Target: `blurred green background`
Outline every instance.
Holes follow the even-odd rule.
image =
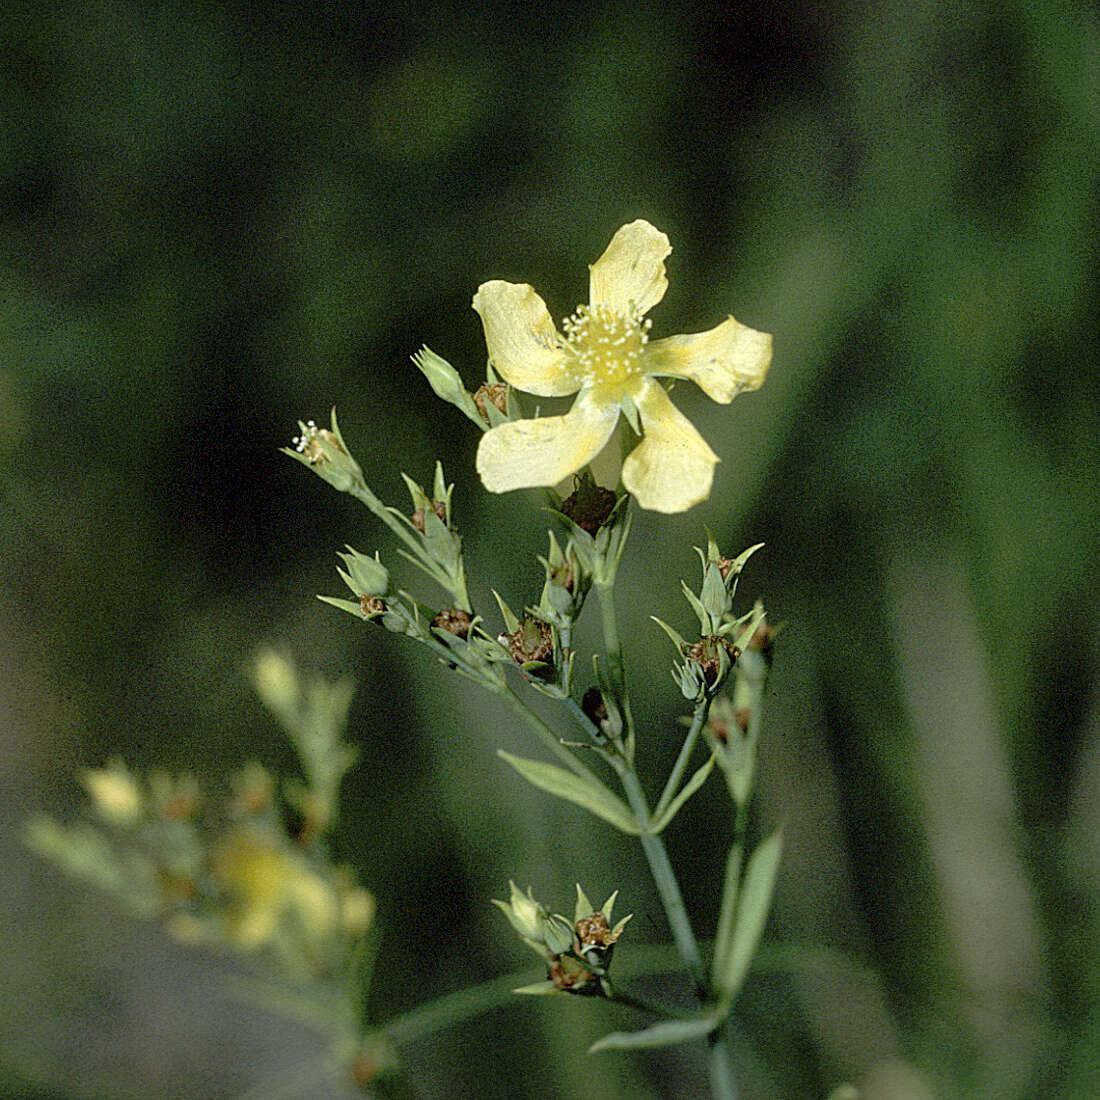
[[[121,752],[134,766],[191,767],[211,783],[249,755],[290,768],[289,753],[248,688],[247,665],[261,643],[281,645],[306,667],[358,680],[352,727],[363,761],[348,782],[340,850],[378,897],[384,940],[374,1000],[378,1018],[528,962],[486,899],[505,896],[508,877],[565,907],[578,878],[593,897],[618,889],[639,943],[668,939],[645,869],[628,843],[522,784],[494,749],[531,750],[512,717],[412,648],[317,603],[314,592],[339,593],[335,551],[393,547],[365,512],[277,454],[303,419],[338,405],[345,434],[379,494],[403,505],[399,470],[425,481],[438,455],[451,475],[479,607],[493,585],[515,605],[537,598],[545,525],[536,493],[488,499],[472,476],[476,431],[430,393],[408,356],[426,342],[477,384],[485,350],[470,295],[488,277],[533,283],[559,318],[587,296],[587,269],[621,223],[644,216],[671,236],[670,293],[653,314],[655,336],[709,328],[729,313],[776,336],[766,388],[723,408],[683,386],[676,398],[723,459],[712,498],[683,517],[640,516],[620,593],[648,770],[654,783],[678,747],[669,645],[647,616],[689,625],[678,589],[708,525],[728,552],[763,540],[741,589],[783,623],[766,726],[760,824],[785,821],[787,842],[770,942],[798,946],[754,978],[739,1008],[738,1070],[746,1097],[819,1097],[846,1079],[876,1097],[1084,1098],[1100,1095],[1100,751],[1097,430],[1100,22],[1087,2],[638,5],[13,3],[0,9],[4,79],[0,133],[0,812],[2,820],[0,1091],[17,1096],[228,1097],[317,1053],[315,1036],[225,996],[222,959],[186,954],[25,852],[20,825],[37,808],[72,817],[76,769]],[[520,1003],[404,1052],[423,1097],[694,1096],[705,1087],[701,1051],[585,1058],[587,1042],[632,1019],[596,1004]],[[724,856],[717,782],[678,818],[667,838],[703,935],[712,933]]]

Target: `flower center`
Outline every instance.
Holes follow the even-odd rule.
[[[578,375],[589,385],[614,385],[623,383],[631,376],[642,373],[642,353],[651,323],[632,307],[624,313],[601,305],[590,306],[580,305],[573,315],[563,320],[564,349]]]

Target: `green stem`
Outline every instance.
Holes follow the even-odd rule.
[[[644,831],[650,824],[650,813],[639,781],[633,769],[614,758],[618,774],[630,805],[643,831],[639,838],[668,920],[680,956],[691,976],[700,999],[705,999],[707,993],[700,951],[686,911],[681,891],[662,839]]]
[[[706,720],[711,705],[708,697],[696,705],[691,725],[653,815],[658,820],[674,797],[679,786],[700,732]]]
[[[724,1024],[710,1036],[709,1065],[712,1093],[715,1100],[737,1100],[738,1091],[732,1068],[732,1060],[726,1025]]]
[[[419,556],[422,548],[420,542],[412,532],[392,514],[382,501],[364,484],[360,483],[352,486],[347,492],[362,503],[379,519],[389,527],[406,545],[415,555]]]
[[[528,723],[544,745],[576,775],[582,779],[599,781],[593,772],[564,745],[553,731],[508,685],[498,693],[510,707]]]
[[[716,970],[723,962],[728,953],[733,931],[739,892],[741,871],[744,857],[744,840],[747,821],[747,805],[738,809],[735,817],[734,838],[728,853],[719,918],[715,936],[714,965]]]
[[[625,664],[617,627],[617,623],[613,595],[613,582],[605,584],[595,584],[601,612],[601,621],[605,648],[608,660],[610,676],[617,703],[622,714],[624,726],[623,739],[628,748],[628,753],[632,755],[634,728],[626,685]]]

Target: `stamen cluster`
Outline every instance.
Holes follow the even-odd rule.
[[[571,316],[564,319],[562,325],[565,336],[563,348],[572,361],[576,372],[589,384],[621,383],[630,376],[642,373],[642,350],[647,341],[651,322],[632,306],[625,313],[602,305],[581,305]]]

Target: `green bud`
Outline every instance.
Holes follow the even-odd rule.
[[[253,672],[253,679],[256,690],[264,704],[275,713],[286,713],[297,707],[299,698],[299,686],[296,670],[291,662],[273,650],[265,649],[259,653],[255,661]]]
[[[560,955],[571,950],[574,942],[574,925],[561,915],[554,914],[546,919],[543,930],[542,937],[543,941],[550,952],[556,955]]]
[[[424,376],[437,396],[456,407],[482,428],[486,426],[479,414],[475,403],[463,385],[461,378],[453,366],[440,356],[425,346],[412,356],[412,360]]]
[[[381,597],[387,593],[389,586],[389,572],[381,563],[376,554],[373,558],[363,554],[348,546],[348,553],[338,555],[345,564],[346,570],[339,571],[342,578],[356,596]]]
[[[549,912],[534,899],[530,886],[526,895],[520,892],[514,881],[509,880],[510,892],[510,899],[508,903],[493,899],[493,903],[503,912],[516,932],[525,939],[539,941],[543,939],[543,927]]]

